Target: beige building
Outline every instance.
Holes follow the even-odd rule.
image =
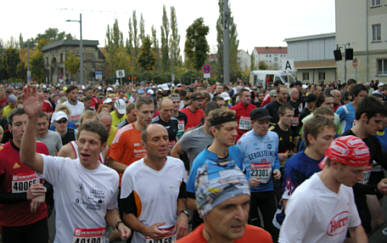
[[[296,74],[296,79],[305,82],[314,83],[331,82],[336,80],[336,63],[334,59],[333,51],[335,48],[336,39],[335,38],[335,33],[323,34],[288,38],[284,40],[288,46],[288,58],[294,61],[294,66],[297,71]]]
[[[369,82],[372,80],[378,80],[387,83],[387,0],[335,0],[336,18],[336,43],[341,47],[349,45],[354,51],[354,58],[358,61],[356,66],[352,60],[346,62],[346,79],[353,78],[361,82]],[[337,78],[343,81],[345,74],[344,60],[337,62]],[[344,52],[342,47],[343,59],[344,57]]]
[[[258,63],[262,61],[269,66],[269,69],[274,69],[276,70],[281,68],[282,63],[286,60],[288,56],[288,52],[287,47],[255,47],[252,52],[252,54],[254,57],[254,65],[257,69],[258,71]]]
[[[79,71],[74,77],[70,77],[70,74],[66,71],[65,64],[66,58],[71,51],[75,56],[79,57],[79,49],[80,40],[62,40],[54,42],[43,47],[42,49],[47,77],[46,77],[48,82],[55,83],[62,80],[72,80],[79,81]],[[83,67],[84,65],[83,78],[84,82],[87,82],[96,80],[96,72],[102,73],[105,69],[105,58],[101,51],[98,48],[98,41],[88,40],[83,40]]]

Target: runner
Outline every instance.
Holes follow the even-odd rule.
[[[268,110],[260,107],[253,110],[250,114],[253,129],[242,136],[237,144],[243,156],[243,165],[249,184],[251,192],[251,205],[249,215],[249,223],[258,226],[260,225],[258,210],[261,212],[263,220],[264,227],[272,236],[275,241],[278,237],[278,230],[272,225],[272,221],[276,208],[276,201],[274,191],[273,178],[277,180],[281,178],[280,166],[278,156],[278,149],[279,139],[277,134],[271,131],[268,131],[269,123],[272,118],[269,114]]]
[[[184,164],[181,160],[167,156],[169,151],[168,146],[169,139],[167,130],[161,124],[151,124],[146,128],[142,134],[142,139],[146,153],[146,157],[131,164],[125,171],[122,177],[121,200],[120,204],[122,208],[124,220],[134,231],[131,243],[156,242],[173,242],[188,233],[188,214],[185,210],[185,183],[183,182],[185,174]]]
[[[273,242],[269,233],[260,228],[247,224],[249,208],[250,194],[248,183],[245,176],[236,165],[234,162],[230,161],[221,165],[213,161],[207,161],[198,171],[195,182],[196,192],[196,204],[200,214],[204,221],[202,224],[191,233],[176,243],[204,243],[211,242],[248,243],[253,242],[268,243]]]
[[[201,92],[196,92],[191,95],[190,100],[191,98],[191,104],[187,107],[182,109],[181,112],[185,114],[187,117],[187,122],[185,130],[190,130],[196,127],[202,122],[203,114],[202,105],[204,98],[204,97]]]
[[[38,119],[37,124],[37,134],[36,139],[39,141],[44,143],[47,147],[50,155],[55,156],[61,148],[62,146],[62,140],[59,134],[53,131],[49,130],[49,119],[47,114],[43,112],[41,112]]]
[[[81,115],[84,111],[85,110],[84,105],[82,102],[78,101],[78,89],[77,87],[72,85],[72,86],[67,87],[66,92],[66,93],[68,100],[62,104],[66,105],[69,109],[70,111],[70,115],[69,120],[75,123],[75,124],[79,123],[79,120]]]
[[[238,123],[238,131],[237,142],[241,136],[245,133],[251,129],[251,127],[250,112],[256,108],[257,107],[252,104],[251,103],[251,93],[248,89],[242,88],[239,94],[240,99],[239,97],[240,102],[236,105],[231,107],[230,110],[235,110]]]
[[[169,138],[169,145],[170,151],[176,143],[177,139],[178,126],[178,122],[177,118],[173,117],[172,115],[174,107],[173,101],[171,99],[167,98],[162,98],[159,105],[159,115],[155,117],[152,119],[152,123],[156,123],[161,125],[165,127],[167,129]]]
[[[102,150],[106,143],[108,134],[104,126],[99,122],[93,121],[85,124],[79,128],[79,133],[78,140],[80,158],[76,160],[58,157],[46,156],[35,152],[36,143],[35,140],[37,118],[41,110],[42,104],[37,93],[35,88],[28,86],[24,89],[24,105],[28,118],[27,126],[21,144],[20,158],[23,163],[33,169],[54,186],[54,194],[56,213],[56,234],[54,242],[58,243],[67,242],[103,242],[106,240],[105,233],[106,222],[110,225],[117,228],[121,234],[121,239],[126,240],[131,232],[121,220],[118,214],[117,205],[118,184],[119,178],[117,173],[111,169],[98,162],[98,155]]]
[[[287,215],[281,229],[279,242],[284,243],[290,242],[293,243],[302,242],[315,243],[340,243],[344,242],[348,229],[353,242],[368,242],[367,237],[361,224],[360,218],[355,205],[353,191],[351,187],[356,183],[363,180],[363,173],[369,163],[370,156],[368,148],[362,140],[353,136],[338,137],[329,147],[325,152],[325,158],[320,164],[324,168],[322,172],[314,174],[311,178],[302,183],[295,191],[290,198],[287,204],[286,211]]]
[[[4,243],[19,243],[30,242],[32,238],[36,243],[47,243],[49,238],[48,233],[47,216],[48,216],[46,203],[44,203],[46,190],[40,182],[38,175],[32,169],[21,163],[19,152],[22,137],[24,133],[28,117],[22,108],[18,108],[9,114],[9,125],[13,138],[5,144],[0,146],[0,225],[2,228],[2,239]],[[39,153],[48,154],[48,148],[42,143],[37,141],[36,150]]]

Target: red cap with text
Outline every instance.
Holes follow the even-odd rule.
[[[343,164],[350,166],[360,167],[369,165],[370,159],[370,154],[368,146],[364,143],[362,139],[354,136],[344,136],[335,139],[330,145],[328,149],[325,152],[325,157],[319,165],[320,169],[324,167],[326,163],[326,158],[329,158]]]

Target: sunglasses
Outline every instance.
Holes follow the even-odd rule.
[[[62,119],[58,121],[55,121],[59,124],[63,124],[67,122],[67,120],[66,119]]]

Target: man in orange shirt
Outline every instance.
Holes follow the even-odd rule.
[[[219,162],[217,161],[208,161],[201,167],[198,170],[195,182],[196,196],[196,203],[198,211],[204,222],[191,233],[177,241],[177,243],[197,243],[218,242],[241,243],[248,243],[252,242],[269,243],[273,242],[270,234],[261,228],[247,224],[250,201],[250,190],[246,177],[236,165],[234,161],[224,161]]]
[[[154,112],[154,104],[152,99],[148,97],[143,96],[139,96],[136,101],[135,105],[137,120],[133,123],[127,125],[118,130],[112,144],[109,149],[108,155],[108,159],[107,164],[121,174],[123,173],[127,166],[131,164],[131,163],[144,157],[146,153],[141,141],[141,132],[151,123]]]
[[[188,107],[184,108],[180,111],[186,115],[187,117],[186,131],[195,128],[201,124],[203,118],[204,112],[202,109],[204,98],[203,94],[200,92],[196,92],[191,95],[191,103]]]

